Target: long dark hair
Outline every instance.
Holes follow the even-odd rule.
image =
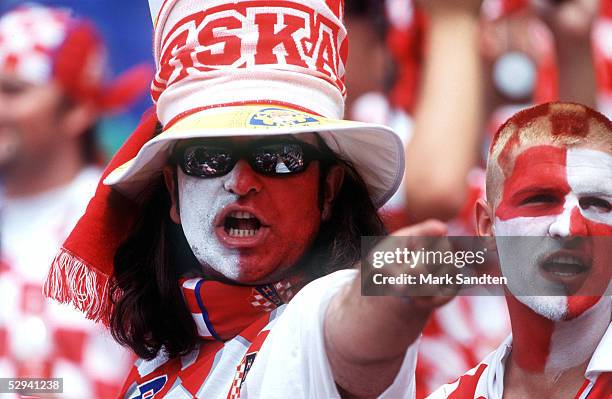
[[[184,303],[178,280],[183,272],[198,264],[184,237],[181,227],[170,220],[169,213],[171,199],[161,178],[150,186],[134,229],[117,251],[114,261],[114,277],[111,283],[111,296],[114,306],[110,321],[111,332],[118,342],[129,347],[141,358],[152,360],[162,348],[171,357],[181,356],[193,350],[199,341],[195,324]],[[351,268],[359,261],[361,236],[376,236],[387,235],[384,227],[369,196],[364,182],[352,166],[344,161],[336,160],[321,164],[320,188],[331,165],[340,164],[345,170],[345,177],[341,188],[333,204],[330,219],[323,223],[313,245],[299,264],[310,280],[341,269]]]

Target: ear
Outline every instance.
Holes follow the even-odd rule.
[[[163,170],[164,180],[165,184],[170,196],[171,200],[171,206],[169,211],[170,219],[176,224],[181,224],[180,218],[179,207],[179,202],[177,191],[175,176],[175,166],[166,165]]]
[[[476,228],[478,236],[485,237],[489,237],[494,236],[493,225],[493,211],[491,206],[483,199],[478,199],[475,205],[476,207],[475,211],[476,215]]]
[[[69,138],[76,138],[83,134],[87,129],[93,126],[99,115],[95,108],[92,104],[84,103],[75,103],[63,112],[61,122],[62,130]]]
[[[344,178],[345,172],[344,168],[339,165],[334,165],[329,169],[325,180],[324,187],[323,206],[321,216],[322,221],[326,221],[330,219],[333,202],[342,186]]]

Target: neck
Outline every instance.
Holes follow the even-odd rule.
[[[611,302],[608,297],[604,297],[592,307],[580,315],[570,320],[553,321],[536,313],[511,295],[507,295],[507,301],[511,320],[513,339],[513,344],[510,367],[515,367],[528,374],[540,375],[544,374],[555,378],[567,371],[580,366],[584,368],[609,326],[611,313]]]
[[[4,193],[7,198],[20,198],[35,195],[61,186],[67,184],[75,178],[75,177],[84,166],[81,155],[79,146],[76,144],[63,146],[52,153],[45,156],[36,158],[36,162],[18,162],[2,171],[2,180],[4,188]]]

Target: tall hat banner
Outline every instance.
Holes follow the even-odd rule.
[[[171,124],[186,111],[224,104],[259,102],[263,99],[279,104],[287,104],[330,118],[342,118],[346,91],[343,81],[348,45],[345,28],[341,21],[342,1],[307,1],[303,2],[277,1],[246,1],[231,3],[225,0],[207,1],[205,7],[197,0],[165,0],[158,10],[158,0],[151,8],[155,14],[154,53],[158,68],[152,87],[152,94],[158,105],[158,114],[163,126]]]
[[[375,205],[381,207],[397,189],[403,176],[404,160],[401,139],[389,127],[343,120],[345,93],[344,76],[348,50],[347,32],[343,22],[344,3],[340,0],[150,0],[150,5],[154,26],[154,52],[157,70],[150,89],[156,105],[156,116],[164,130],[154,137],[150,118],[146,124],[150,127],[138,129],[140,139],[132,140],[119,151],[105,172],[95,198],[54,262],[45,288],[47,294],[64,302],[75,302],[90,317],[107,321],[109,313],[107,281],[113,274],[113,256],[121,240],[85,244],[96,237],[125,237],[131,225],[123,219],[121,223],[113,224],[118,193],[126,203],[135,204],[151,181],[159,178],[174,145],[180,140],[218,137],[294,135],[317,133],[339,159],[352,165],[362,178]],[[75,276],[69,270],[79,270],[79,277],[91,283],[77,284],[67,282],[66,276]]]

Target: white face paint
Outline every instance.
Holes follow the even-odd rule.
[[[186,175],[177,167],[178,179],[178,189],[181,224],[186,238],[195,256],[204,268],[209,267],[226,277],[233,280],[237,279],[240,273],[239,262],[239,254],[237,250],[224,247],[219,241],[215,233],[214,219],[223,208],[238,199],[238,195],[228,192],[223,185],[230,179],[234,178],[235,169],[225,176],[217,178],[203,179]]]
[[[574,319],[560,322],[556,324],[550,340],[550,348],[548,357],[545,368],[545,372],[555,374],[584,363],[589,360],[602,338],[610,323],[610,316],[612,308],[612,298],[608,297],[603,297],[593,306]]]
[[[518,218],[502,221],[496,218],[494,227],[495,229],[497,249],[499,254],[501,271],[508,281],[507,286],[510,292],[521,302],[538,314],[552,320],[562,320],[567,312],[567,300],[565,288],[561,285],[545,278],[539,271],[539,264],[540,260],[561,248],[560,244],[556,245],[554,240],[547,238],[548,228],[554,222],[554,218],[549,216],[538,218]],[[545,237],[542,239],[534,237],[523,239],[518,236],[534,236]],[[548,220],[533,220],[545,218]],[[548,296],[543,295],[546,292]]]
[[[569,185],[570,190],[562,197],[563,207],[561,213],[530,216],[519,216],[504,220],[496,216],[494,222],[493,229],[496,239],[502,272],[508,279],[508,289],[520,301],[537,313],[551,320],[562,320],[568,314],[568,298],[565,293],[566,289],[564,285],[544,277],[539,271],[540,263],[544,258],[561,249],[561,243],[556,244],[556,240],[531,238],[526,240],[516,239],[504,239],[504,236],[512,236],[567,237],[579,231],[583,234],[596,235],[609,235],[612,230],[612,210],[593,202],[580,203],[586,198],[594,198],[603,203],[612,204],[612,156],[606,152],[582,148],[569,148],[567,153],[565,169],[567,182],[558,182],[559,187]],[[572,219],[572,212],[578,208],[581,217]],[[537,295],[537,293],[545,293],[552,296]]]

